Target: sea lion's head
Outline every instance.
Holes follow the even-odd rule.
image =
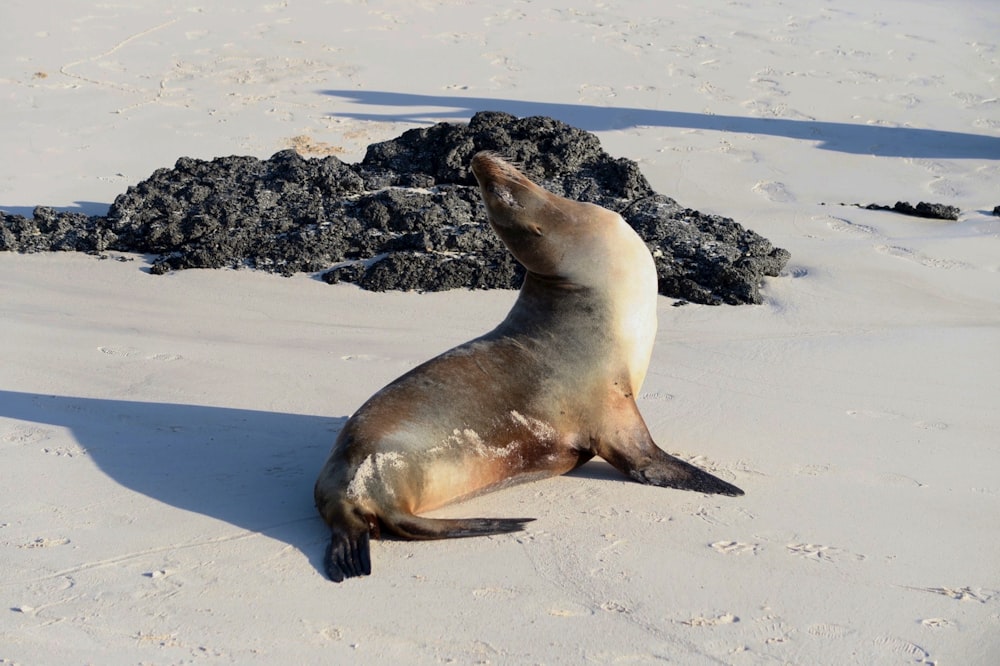
[[[491,226],[518,261],[530,272],[542,277],[581,286],[599,288],[611,281],[634,275],[636,271],[655,274],[649,252],[645,245],[617,213],[593,204],[573,201],[549,192],[533,182],[513,165],[495,153],[484,150],[473,157],[471,168],[478,182]]]

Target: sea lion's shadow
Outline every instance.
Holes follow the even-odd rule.
[[[346,418],[184,404],[158,403],[45,395],[0,390],[0,416],[28,422],[43,436],[53,428],[65,428],[98,468],[117,484],[172,506],[207,516],[285,542],[302,552],[316,569],[323,572],[323,557],[329,534],[313,505],[312,484]],[[598,480],[625,480],[621,473],[597,458],[569,473],[573,477]],[[36,443],[40,450],[49,446],[42,440]]]
[[[595,457],[579,467],[567,473],[566,476],[584,479],[603,481],[611,481],[622,482],[629,481],[625,475],[610,464],[603,460]]]
[[[322,570],[322,558],[329,532],[313,506],[312,484],[346,418],[194,405],[83,398],[0,391],[0,415],[31,423],[43,439],[54,428],[66,428],[100,470],[122,486],[175,507],[213,517],[236,526],[283,541],[303,552],[317,569]]]

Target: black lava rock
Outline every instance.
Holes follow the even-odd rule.
[[[109,249],[158,255],[151,272],[158,273],[189,267],[247,266],[286,274],[323,271],[326,282],[349,281],[367,289],[438,290],[457,288],[518,288],[524,272],[489,227],[469,164],[475,152],[492,149],[518,165],[529,177],[556,194],[598,204],[620,213],[648,243],[656,263],[661,294],[700,303],[761,303],[759,287],[764,277],[779,275],[790,254],[728,218],[698,213],[654,192],[634,162],[604,153],[596,136],[547,117],[518,118],[501,112],[477,113],[467,125],[443,123],[409,131],[392,140],[370,146],[362,162],[350,166],[333,157],[305,159],[289,149],[262,161],[251,157],[225,157],[207,161],[181,157],[172,169],[161,169],[117,198],[104,218],[37,208],[33,219],[3,214],[0,249],[21,252],[68,250],[99,252]]]
[[[908,202],[897,202],[892,207],[875,204],[869,204],[863,208],[870,210],[882,210],[891,211],[907,215],[924,218],[957,221],[961,211],[957,207],[936,203],[919,202],[915,207]]]

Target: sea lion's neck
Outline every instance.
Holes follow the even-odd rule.
[[[539,275],[528,271],[517,300],[501,326],[510,332],[532,332],[544,329],[557,330],[565,334],[578,330],[585,335],[592,328],[606,326],[609,321],[610,309],[600,294],[590,288],[575,284],[565,279]]]
[[[548,348],[562,350],[566,361],[574,363],[594,363],[598,358],[619,366],[629,379],[633,390],[638,391],[645,377],[656,329],[656,292],[648,293],[646,288],[634,293],[609,294],[601,290],[572,283],[564,279],[543,276],[528,272],[517,300],[507,316],[492,334],[516,339],[522,338],[534,341],[561,340],[560,344]]]

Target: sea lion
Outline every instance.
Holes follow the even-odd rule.
[[[423,363],[376,393],[345,423],[315,484],[316,507],[332,531],[324,565],[331,580],[370,574],[369,535],[378,537],[381,527],[410,540],[497,534],[521,529],[527,518],[429,519],[420,513],[460,499],[516,483],[562,474],[598,455],[631,478],[647,484],[735,496],[744,494],[740,489],[662,451],[653,441],[634,401],[646,374],[657,325],[657,276],[649,248],[618,214],[593,204],[572,201],[544,190],[495,153],[479,152],[471,162],[492,227],[527,272],[517,300],[507,316],[494,330]]]

